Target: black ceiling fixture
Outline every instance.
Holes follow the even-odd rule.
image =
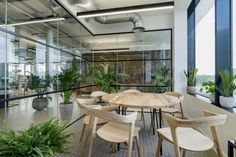
[[[136,12],[145,11],[157,10],[162,8],[164,9],[166,8],[167,10],[169,6],[170,8],[174,7],[174,3],[173,1],[171,2],[158,3],[142,5],[131,6],[125,7],[113,8],[98,10],[87,11],[81,12],[77,12],[77,17],[79,18],[94,17],[99,16],[103,16],[107,14],[119,14],[127,12],[128,13]]]

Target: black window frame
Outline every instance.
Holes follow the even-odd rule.
[[[220,84],[219,70],[222,69],[232,69],[233,63],[232,34],[232,0],[215,0],[215,81],[216,85]],[[195,67],[195,35],[195,26],[196,28],[195,19],[195,10],[197,6],[201,0],[192,0],[189,7],[187,12],[188,18],[187,22],[188,24],[188,52],[187,63],[188,69],[191,67]],[[215,105],[219,106],[220,108],[219,99],[220,93],[217,91],[215,94],[216,100]]]

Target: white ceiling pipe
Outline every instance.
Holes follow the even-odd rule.
[[[134,26],[133,31],[136,32],[141,32],[145,30],[143,23],[143,21],[140,15],[138,14],[134,14],[135,13],[131,14],[122,14],[118,15],[102,16],[94,17],[94,20],[99,23],[104,24],[110,24],[119,23],[128,22],[132,22]],[[97,8],[93,2],[91,1],[93,0],[67,0],[70,5],[76,5],[90,11],[91,10],[97,10]]]

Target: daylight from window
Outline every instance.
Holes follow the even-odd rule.
[[[199,70],[198,73],[196,82],[197,88],[198,86],[200,90],[200,88],[203,82],[212,81],[216,80],[215,79],[214,77],[215,73],[215,7],[214,0],[209,0],[205,1],[200,1],[195,11],[196,11],[196,40],[195,42],[196,46],[196,51],[195,55],[196,59],[196,68]]]

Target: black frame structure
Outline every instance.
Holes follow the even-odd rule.
[[[231,25],[232,17],[231,19],[232,13],[232,0],[215,0],[215,38],[216,36],[215,43],[215,79],[217,87],[220,83],[219,70],[222,69],[232,69],[232,38],[231,36],[232,32]],[[192,0],[192,1],[188,9],[188,63],[188,67],[195,67],[195,9],[200,1],[201,0]],[[220,107],[219,100],[220,93],[216,92],[215,97],[216,95],[216,105]]]
[[[144,67],[147,60],[148,61],[171,61],[171,77],[172,81],[171,88],[171,92],[173,89],[173,79],[174,81],[173,76],[173,30],[172,28],[168,28],[166,29],[160,29],[146,30],[143,32],[147,32],[164,31],[170,31],[170,38],[171,42],[170,46],[171,46],[170,48],[171,54],[170,58],[166,59],[146,59],[140,60],[142,59],[137,60],[139,59],[127,60],[107,60],[106,62],[117,62],[130,61],[128,62],[137,61],[143,61],[144,63]],[[166,86],[157,86],[141,84],[139,85],[135,85],[137,86],[131,85],[119,85],[117,86],[124,87],[168,87]],[[123,34],[133,33],[135,33],[130,31],[128,32],[111,33],[97,34],[92,36],[98,36],[115,35]],[[99,61],[93,60],[92,62],[96,63],[97,62],[103,62],[105,61]],[[145,74],[143,74],[144,76],[145,79]],[[116,50],[118,49],[113,49]],[[89,61],[91,61],[90,59]]]
[[[156,3],[144,5],[138,5],[125,7],[113,8],[98,10],[87,11],[81,12],[77,12],[77,17],[84,16],[100,14],[116,12],[123,11],[134,11],[142,9],[150,9],[164,7],[169,7],[174,6],[174,2],[173,1],[171,2]]]

